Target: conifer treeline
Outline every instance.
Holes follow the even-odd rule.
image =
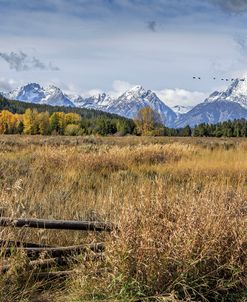
[[[247,137],[247,120],[243,119],[240,120],[226,121],[220,123],[214,124],[209,124],[203,123],[198,125],[193,128],[187,126],[183,128],[178,129],[166,128],[165,133],[166,131],[165,135],[170,136],[183,136],[206,137]]]
[[[192,132],[193,136],[197,136],[220,137],[247,137],[247,120],[243,119],[239,120],[227,121],[216,124],[206,124],[204,123],[199,125],[195,127],[194,128]]]

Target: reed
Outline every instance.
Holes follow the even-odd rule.
[[[28,267],[25,255],[21,252],[12,256],[10,262],[12,269],[0,278],[0,301],[34,301],[39,296],[48,301],[180,301],[245,301],[247,281],[247,234],[246,229],[247,201],[247,142],[243,139],[172,138],[116,137],[76,137],[0,136],[0,207],[6,207],[8,217],[75,220],[84,220],[110,222],[118,226],[118,230],[110,234],[104,233],[96,234],[77,231],[17,229],[9,227],[1,228],[1,240],[11,240],[33,242],[41,244],[66,246],[104,242],[106,247],[104,258],[98,261],[71,260],[68,266],[68,270],[76,269],[76,273],[60,284],[55,281],[47,284],[29,277],[35,273]],[[3,253],[1,261],[6,261]]]

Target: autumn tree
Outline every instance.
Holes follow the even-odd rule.
[[[52,133],[63,135],[66,125],[66,121],[65,116],[67,115],[63,112],[54,112],[50,117],[50,128]]]
[[[23,120],[22,115],[18,114],[13,114],[9,112],[8,130],[7,134],[21,134],[23,131]]]
[[[38,118],[38,122],[39,134],[44,135],[48,135],[50,132],[50,128],[49,113],[47,112],[41,112],[40,114],[39,112]]]
[[[2,110],[4,111],[0,112],[0,134],[14,134],[19,133],[23,131],[22,116],[22,115],[12,113],[7,110]]]
[[[142,135],[163,135],[164,131],[164,127],[162,124],[160,114],[152,109],[152,108],[147,106],[140,109],[134,121],[135,121],[137,132],[138,133]]]
[[[81,133],[81,129],[79,125],[73,124],[68,124],[65,129],[64,134],[68,136],[75,136],[80,134]]]
[[[3,110],[0,115],[0,134],[7,134],[8,132],[10,121],[10,115],[11,115],[13,114],[6,110]]]
[[[73,113],[67,113],[65,116],[65,121],[66,125],[72,124],[79,125],[81,121],[81,116],[79,114]]]
[[[22,134],[24,129],[23,119],[23,115],[19,114],[15,114],[16,118],[15,131],[16,134]]]
[[[37,110],[35,109],[27,109],[24,114],[23,116],[24,134],[31,134],[33,135],[38,134],[39,128],[38,115],[39,115]]]

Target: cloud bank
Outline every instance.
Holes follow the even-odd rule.
[[[17,83],[12,79],[0,78],[0,93],[3,92],[7,92],[11,91],[16,87]]]
[[[217,5],[224,10],[229,12],[232,13],[242,13],[247,12],[247,1],[245,0],[208,0],[212,3]]]
[[[172,107],[176,105],[189,106],[197,105],[199,103],[203,102],[209,94],[207,93],[195,91],[191,91],[183,89],[179,89],[177,88],[175,89],[167,89],[156,91],[155,91],[159,98],[167,104],[168,106]]]
[[[19,53],[13,52],[8,53],[4,52],[0,52],[0,56],[3,60],[9,64],[9,68],[18,72],[22,71],[39,70],[50,70],[55,71],[59,70],[59,68],[55,66],[53,66],[51,62],[47,65],[34,56],[31,56],[21,51]]]

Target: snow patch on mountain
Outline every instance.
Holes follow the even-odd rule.
[[[75,105],[77,107],[92,109],[107,111],[109,106],[113,102],[113,98],[110,96],[104,93],[93,96],[92,96],[84,98],[78,95],[72,95],[68,96],[70,99]]]
[[[178,105],[174,106],[171,108],[177,115],[184,114],[190,111],[193,107],[194,106],[185,106],[181,105]]]

